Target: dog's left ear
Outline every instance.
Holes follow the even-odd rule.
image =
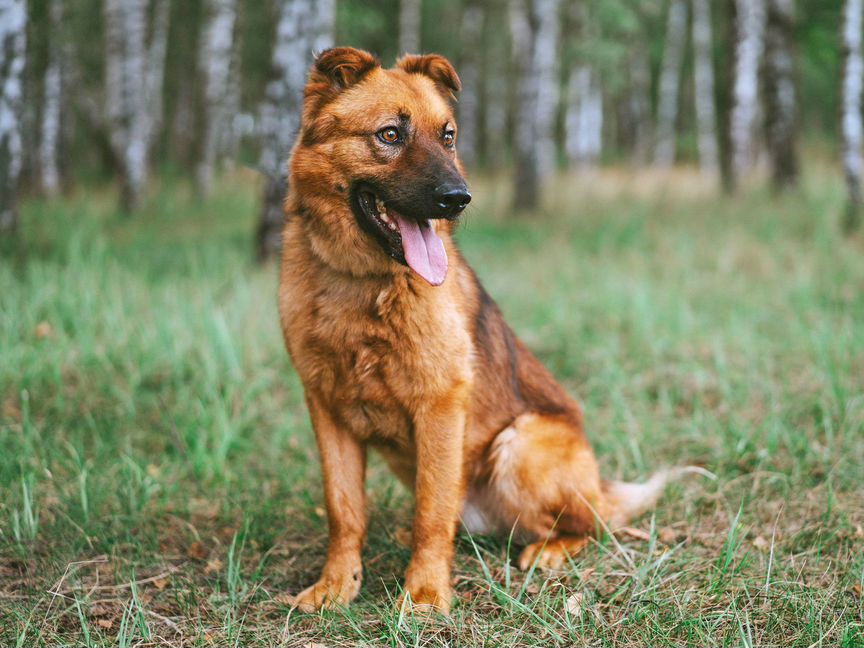
[[[432,79],[445,98],[452,99],[455,93],[461,91],[461,82],[452,64],[443,56],[436,54],[426,55],[406,55],[397,61],[396,66],[408,73],[424,75]]]

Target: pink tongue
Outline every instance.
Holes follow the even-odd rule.
[[[395,214],[401,234],[404,254],[408,265],[418,274],[433,286],[437,286],[443,283],[448,269],[448,261],[443,242],[434,231],[429,221],[420,224],[413,220],[405,219],[400,214]]]

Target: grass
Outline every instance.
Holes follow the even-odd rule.
[[[0,645],[442,645],[862,645],[864,641],[864,470],[864,241],[838,236],[843,188],[830,171],[814,170],[801,190],[780,198],[758,190],[736,198],[718,198],[684,171],[667,180],[612,171],[585,180],[561,179],[545,212],[515,222],[497,215],[506,196],[498,182],[476,182],[477,201],[459,235],[463,249],[519,334],[585,406],[589,433],[606,475],[637,479],[662,466],[697,462],[720,476],[715,483],[693,478],[672,487],[654,515],[634,522],[637,531],[594,543],[562,573],[518,572],[512,563],[519,550],[504,538],[459,538],[454,578],[457,600],[450,620],[398,617],[392,607],[410,551],[398,540],[411,520],[411,498],[375,459],[370,470],[371,517],[362,594],[349,610],[310,615],[290,611],[286,596],[313,582],[325,556],[326,526],[316,453],[298,382],[282,346],[275,307],[275,269],[250,262],[257,187],[253,177],[228,178],[210,202],[197,203],[186,186],[167,183],[156,190],[141,215],[128,221],[113,213],[114,193],[92,189],[53,203],[30,199],[23,206],[23,244],[0,259]]]

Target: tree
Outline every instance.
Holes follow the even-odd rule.
[[[232,65],[235,27],[237,12],[236,0],[206,0],[207,14],[204,23],[204,28],[199,48],[199,69],[204,81],[204,96],[202,150],[196,173],[196,177],[199,193],[206,197],[211,191],[216,161],[230,148],[233,115],[231,97]]]
[[[862,198],[861,180],[862,166],[862,115],[861,111],[862,81],[864,74],[864,60],[862,60],[862,9],[864,9],[864,0],[846,0],[843,12],[842,37],[843,53],[842,110],[842,125],[841,130],[843,165],[848,194],[848,205],[844,225],[847,231],[852,231],[860,227]]]
[[[48,60],[43,81],[43,101],[40,125],[39,160],[41,185],[44,193],[50,196],[56,195],[60,188],[60,175],[58,166],[62,95],[64,84],[62,71],[63,67],[63,37],[62,33],[63,17],[63,0],[50,0],[48,8],[52,36],[48,43]]]
[[[106,0],[104,7],[106,38],[106,109],[112,149],[121,173],[121,208],[127,212],[135,211],[139,203],[149,174],[149,154],[159,117],[154,111],[161,106],[161,98],[157,100],[154,95],[161,94],[168,23],[167,15],[167,0],[156,0],[155,21],[148,48],[147,41],[147,0]]]
[[[412,53],[419,53],[421,45],[421,16],[422,4],[421,0],[400,0],[399,5],[399,54]]]
[[[718,161],[717,122],[715,104],[715,92],[714,71],[712,59],[712,26],[709,0],[692,0],[692,30],[695,103],[698,137],[697,142],[700,168],[706,175],[715,176],[718,170]]]
[[[555,162],[554,125],[558,99],[557,38],[559,0],[511,0],[510,11],[513,48],[518,68],[516,126],[514,134],[515,163],[514,206],[518,211],[537,207],[542,181],[553,170]]]
[[[796,143],[798,115],[794,49],[795,5],[794,0],[768,0],[765,42],[765,85],[767,140],[772,172],[772,181],[775,189],[780,190],[796,184],[798,175],[798,160]]]
[[[462,90],[458,100],[459,126],[458,148],[460,160],[469,168],[474,168],[477,164],[481,123],[479,118],[481,79],[481,49],[484,19],[484,13],[480,2],[476,0],[468,0],[463,8],[461,31],[461,45],[462,49],[459,68],[459,75],[462,82]]]
[[[18,181],[21,168],[22,154],[21,119],[23,106],[22,75],[25,66],[27,13],[25,0],[0,0],[0,233],[16,230],[18,221],[17,202]]]
[[[759,69],[764,50],[765,0],[735,0],[735,23],[734,64],[732,84],[732,105],[729,136],[730,148],[730,186],[734,189],[740,179],[752,168],[754,160],[754,142],[756,134],[759,111]]]
[[[671,0],[668,10],[664,53],[658,89],[657,137],[654,154],[654,164],[666,168],[675,162],[675,129],[678,112],[680,78],[686,42],[687,8],[685,0]]]
[[[570,72],[568,87],[568,99],[565,120],[565,147],[570,164],[582,167],[594,165],[602,152],[603,110],[603,95],[598,76],[590,64],[576,64]]]
[[[335,14],[333,0],[280,0],[275,39],[272,52],[272,77],[265,90],[265,98],[260,108],[259,131],[261,146],[260,169],[265,174],[264,192],[256,236],[257,255],[261,261],[273,256],[281,249],[281,236],[284,219],[283,203],[287,188],[287,160],[289,150],[299,129],[306,74],[312,60],[312,54],[332,45]]]

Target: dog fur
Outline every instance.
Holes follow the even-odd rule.
[[[347,604],[358,594],[362,577],[361,555],[366,525],[364,482],[367,451],[376,450],[416,497],[412,556],[405,575],[403,601],[448,613],[451,601],[450,573],[457,522],[478,533],[515,532],[526,545],[519,566],[557,567],[582,548],[602,524],[616,525],[654,505],[668,476],[663,472],[644,485],[601,481],[595,456],[584,433],[582,410],[514,334],[452,241],[454,214],[427,221],[443,244],[449,264],[443,284],[433,285],[408,266],[359,215],[351,189],[364,182],[380,189],[386,204],[418,212],[401,215],[426,219],[427,196],[439,180],[465,182],[453,142],[456,127],[451,99],[461,86],[454,68],[441,55],[405,56],[388,70],[366,51],[336,47],[317,56],[306,87],[301,131],[291,154],[279,297],[280,315],[286,344],[303,386],[320,453],[329,523],[329,549],[320,580],[297,596],[297,605],[304,610]],[[406,130],[402,143],[394,148],[380,134],[392,123]]]

